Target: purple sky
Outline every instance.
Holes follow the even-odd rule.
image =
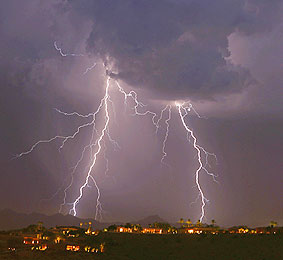
[[[109,165],[108,177],[104,174],[106,162],[101,155],[93,172],[100,189],[105,221],[119,220],[123,221],[139,219],[146,216],[156,214],[169,221],[175,221],[182,217],[196,221],[200,215],[200,200],[193,203],[198,195],[194,180],[194,173],[198,166],[195,151],[188,141],[175,106],[172,111],[166,161],[169,166],[160,165],[165,124],[163,119],[161,131],[156,135],[150,116],[133,117],[130,112],[131,103],[124,113],[123,96],[115,89],[114,78],[128,91],[134,89],[143,103],[148,104],[148,108],[158,113],[167,104],[174,104],[175,100],[190,100],[200,114],[208,118],[203,120],[193,115],[187,118],[188,125],[193,129],[201,145],[218,156],[218,165],[211,160],[211,170],[218,174],[219,185],[202,173],[200,180],[206,196],[210,201],[206,207],[206,222],[214,218],[219,225],[267,225],[271,219],[283,224],[282,155],[283,106],[282,102],[283,62],[283,3],[279,0],[216,0],[212,2],[207,0],[89,0],[73,1],[3,0],[0,5],[0,106],[1,110],[0,153],[0,207],[25,212],[39,211],[48,214],[57,213],[63,198],[62,190],[48,201],[69,176],[71,169],[79,158],[83,147],[89,140],[90,130],[83,131],[76,140],[68,141],[62,152],[58,152],[59,143],[43,144],[36,148],[32,154],[16,160],[10,160],[14,155],[27,150],[40,139],[47,139],[58,134],[63,135],[72,134],[79,125],[88,121],[74,117],[65,117],[57,113],[54,108],[69,112],[76,111],[87,114],[96,110],[103,95],[106,79],[102,64],[106,62],[112,73],[111,97],[115,104],[116,121],[111,111],[110,133],[122,147],[116,152],[110,142],[106,142]],[[94,187],[88,187],[78,208],[78,217],[93,217],[97,192]],[[78,195],[78,190],[84,179],[88,162],[86,158],[77,171],[74,184],[67,194],[67,201],[73,201]],[[65,53],[83,54],[83,57],[62,57],[54,47],[54,40]],[[95,61],[98,66],[84,75],[86,68],[92,66]],[[103,118],[98,116],[98,129],[103,122]]]

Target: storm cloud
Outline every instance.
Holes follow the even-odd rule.
[[[243,50],[258,38],[265,37],[275,31],[282,35],[282,2],[278,0],[269,1],[239,0],[217,1],[169,0],[132,0],[102,1],[98,0],[66,1],[54,0],[47,3],[30,0],[26,3],[15,3],[18,1],[8,1],[2,9],[2,23],[0,29],[4,40],[1,44],[1,48],[7,50],[3,53],[1,65],[7,69],[7,63],[13,62],[14,70],[22,63],[25,70],[30,67],[31,73],[40,66],[40,72],[36,71],[37,76],[48,72],[50,77],[57,77],[57,69],[58,61],[51,59],[56,56],[56,52],[50,48],[55,40],[66,50],[84,54],[88,57],[105,62],[111,71],[111,76],[124,82],[133,87],[146,89],[153,99],[167,100],[188,99],[195,101],[206,101],[215,102],[235,94],[241,94],[244,98],[249,92],[260,91],[265,91],[266,82],[253,72],[253,68],[251,64],[257,57],[245,57],[245,61],[240,61],[237,57],[243,53],[236,44],[243,38],[248,39],[245,45],[240,46]],[[277,55],[276,50],[271,50],[269,56]],[[263,69],[270,66],[263,64],[256,64]],[[275,40],[282,42],[282,36]],[[75,66],[69,59],[70,67]],[[79,60],[83,65],[85,60]],[[13,15],[7,16],[8,12]]]
[[[249,15],[245,10],[243,1],[192,1],[175,2],[171,1],[143,1],[85,1],[81,3],[70,1],[73,8],[93,21],[92,29],[87,42],[88,51],[108,60],[111,65],[113,72],[112,76],[120,79],[133,86],[149,88],[156,97],[162,99],[177,99],[186,97],[192,99],[212,99],[216,96],[238,92],[247,87],[253,82],[248,70],[230,63],[226,58],[230,56],[228,49],[228,36],[238,28],[243,26],[243,20],[248,19]]]

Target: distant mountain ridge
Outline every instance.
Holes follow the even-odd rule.
[[[20,229],[28,226],[32,224],[36,224],[40,221],[44,223],[42,224],[47,228],[58,226],[79,226],[81,222],[92,222],[93,229],[101,229],[105,228],[114,223],[102,223],[90,218],[86,219],[82,219],[71,215],[64,215],[58,213],[50,216],[39,213],[30,213],[32,214],[19,213],[9,209],[0,210],[0,230],[11,230]],[[161,218],[157,215],[153,215],[136,221],[131,221],[131,223],[136,223],[140,224],[144,227],[148,227],[148,225],[157,222],[167,222]],[[121,224],[121,222],[115,222],[115,224]]]
[[[48,216],[43,214],[37,213],[26,214],[24,213],[18,213],[12,210],[8,209],[0,210],[0,230],[7,230],[20,229],[32,224],[36,224],[40,221],[42,221],[44,226],[47,228],[58,226],[79,226],[81,222],[92,222],[95,229],[101,229],[109,225],[106,223],[101,223],[93,219],[81,219],[77,217],[70,215],[63,215],[58,213],[53,215]]]
[[[152,224],[156,222],[164,223],[168,221],[166,221],[158,216],[159,215],[151,215],[153,216],[149,216],[140,220],[133,222],[131,223],[135,223],[139,224],[144,227],[148,227],[149,224]]]

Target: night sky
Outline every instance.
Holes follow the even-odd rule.
[[[205,222],[215,219],[217,224],[224,226],[244,224],[255,226],[266,225],[273,220],[283,225],[283,151],[282,147],[283,113],[283,15],[283,0],[162,0],[51,0],[47,1],[31,0],[2,0],[0,4],[0,124],[0,209],[9,208],[25,213],[38,212],[49,214],[57,213],[63,198],[63,188],[68,185],[70,174],[91,134],[91,129],[84,129],[76,138],[67,142],[63,149],[59,152],[60,141],[39,145],[31,154],[12,160],[16,154],[26,151],[40,139],[48,139],[57,135],[72,135],[79,125],[91,121],[76,116],[66,117],[58,113],[54,108],[67,112],[77,111],[82,114],[94,112],[104,94],[106,79],[103,63],[108,66],[111,79],[110,93],[114,106],[110,108],[110,134],[121,146],[118,150],[107,140],[92,172],[100,188],[103,210],[103,221],[130,221],[157,214],[170,222],[177,221],[181,217],[195,221],[200,217],[200,202],[194,180],[194,174],[198,166],[196,152],[188,141],[174,102],[190,100],[203,119],[192,113],[185,121],[194,131],[200,145],[217,155],[218,161],[210,158],[211,171],[218,174],[217,183],[204,173],[200,173],[200,182],[208,200]],[[117,91],[116,79],[126,91],[135,90],[146,107],[159,115],[162,108],[168,104],[173,105],[165,159],[166,165],[160,163],[166,126],[163,118],[157,136],[150,116],[132,116],[133,103],[129,101],[127,109],[123,103],[123,95]],[[77,209],[78,217],[94,217],[97,190],[90,182]],[[67,195],[67,202],[74,201],[84,180],[90,160],[87,155],[75,173],[74,182]],[[54,41],[66,53],[84,54],[82,56],[61,56],[54,46]],[[97,116],[97,127],[101,130],[104,116]],[[104,152],[109,161],[109,171],[105,174],[106,163]],[[84,74],[85,70],[95,63],[96,67]],[[67,205],[63,210],[64,215],[71,208]]]

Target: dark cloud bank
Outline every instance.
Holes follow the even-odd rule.
[[[279,1],[226,1],[218,0],[213,2],[209,1],[84,1],[80,2],[70,1],[72,9],[93,21],[93,25],[87,43],[87,50],[105,58],[109,57],[112,62],[116,77],[121,79],[133,86],[149,88],[159,98],[175,99],[187,97],[191,99],[212,99],[218,96],[233,93],[238,93],[255,83],[256,79],[251,74],[248,68],[234,64],[227,59],[230,55],[228,43],[228,36],[235,32],[245,35],[254,35],[268,32],[278,25],[283,4]]]
[[[249,17],[244,8],[244,2],[226,1],[189,1],[185,2],[163,1],[83,1],[83,3],[74,2],[73,8],[94,21],[90,35],[87,41],[88,50],[105,58],[109,57],[113,64],[113,68],[116,72],[113,76],[121,79],[133,86],[150,88],[159,98],[175,99],[187,97],[194,99],[211,99],[218,95],[239,92],[250,84],[252,79],[248,71],[242,67],[233,65],[224,59],[230,55],[228,49],[228,36],[237,29],[245,26]]]
[[[16,1],[4,1],[2,11],[2,33],[5,39],[2,44],[8,54],[4,54],[5,61],[12,57],[31,65],[56,54],[50,51],[51,40],[58,40],[63,43],[64,47],[98,57],[107,62],[112,71],[112,76],[118,78],[134,87],[149,89],[154,98],[171,100],[187,98],[193,100],[217,100],[222,97],[235,93],[242,93],[246,90],[257,88],[263,91],[269,91],[253,73],[254,65],[266,68],[265,64],[253,64],[256,57],[249,57],[249,64],[237,63],[232,59],[231,46],[238,39],[245,37],[252,41],[257,37],[263,37],[275,31],[281,35],[278,40],[282,43],[282,1],[276,0],[271,1],[237,0],[196,1],[190,0],[185,1],[159,0],[154,1],[144,0],[108,0],[102,1],[98,0],[66,1],[54,0],[47,3],[30,0],[25,3],[16,3]],[[268,55],[276,55],[279,49]],[[261,52],[253,55],[262,55]],[[229,36],[233,43],[229,42]]]

